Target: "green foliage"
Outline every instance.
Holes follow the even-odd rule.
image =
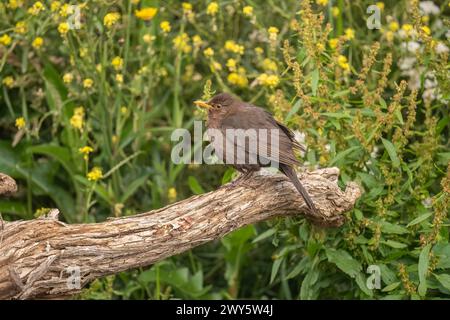
[[[35,13],[32,1],[5,1],[0,6],[0,171],[12,176],[20,183],[17,196],[0,200],[0,211],[4,220],[27,219],[58,206],[68,223],[104,221],[109,216],[124,216],[158,208],[182,198],[208,191],[231,180],[235,171],[220,166],[176,165],[170,159],[172,129],[193,128],[193,120],[205,116],[191,104],[194,99],[210,97],[214,92],[231,91],[245,100],[264,107],[298,133],[307,147],[304,166],[337,166],[341,170],[340,185],[357,180],[364,192],[342,228],[322,230],[299,218],[287,218],[242,228],[220,240],[150,266],[94,281],[78,298],[89,299],[249,298],[308,299],[450,299],[450,278],[449,209],[450,175],[448,45],[448,1],[440,1],[439,14],[420,13],[418,0],[386,2],[381,10],[382,30],[367,30],[366,9],[373,1],[301,1],[274,0],[265,2],[217,1],[217,12],[205,1],[192,1],[192,8],[175,1],[123,1],[88,1],[81,9],[81,29],[64,31],[68,7],[59,7],[53,1],[42,1],[45,10]],[[380,269],[381,288],[370,289],[367,285],[371,275],[367,268],[374,265]],[[159,10],[148,22],[137,18],[134,10],[152,6]],[[171,31],[161,29],[162,21],[170,22]],[[110,20],[114,12],[121,14],[117,21]]]

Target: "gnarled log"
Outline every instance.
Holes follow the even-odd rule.
[[[149,265],[163,259],[185,251],[202,244],[222,237],[226,234],[243,226],[276,217],[299,215],[305,215],[315,223],[327,226],[340,226],[344,221],[343,213],[353,208],[355,201],[360,195],[360,188],[354,183],[348,184],[346,190],[342,191],[337,184],[339,172],[338,168],[327,168],[300,174],[300,178],[319,209],[320,215],[312,216],[292,184],[282,175],[258,175],[242,184],[226,185],[212,192],[191,197],[160,209],[129,217],[111,219],[101,223],[83,224],[66,224],[57,220],[58,211],[54,209],[44,217],[27,221],[0,222],[0,299],[57,298],[64,297],[79,292],[84,285],[97,278],[130,269]]]

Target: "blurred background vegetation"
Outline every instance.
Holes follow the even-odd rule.
[[[341,171],[341,186],[351,179],[360,183],[365,192],[341,229],[323,230],[299,218],[280,219],[241,229],[217,241],[145,268],[123,273],[93,282],[78,298],[89,299],[249,298],[260,299],[368,299],[450,298],[449,195],[450,191],[449,94],[449,1],[352,1],[348,0],[188,1],[43,1],[5,0],[0,5],[0,171],[15,177],[20,191],[11,198],[0,200],[0,211],[5,220],[32,219],[57,206],[68,223],[87,223],[144,212],[199,193],[212,190],[231,179],[233,171],[222,166],[176,165],[170,161],[172,129],[184,127],[192,130],[193,120],[205,117],[191,102],[214,91],[229,91],[274,113],[278,119],[289,125],[308,148],[303,160],[306,167],[338,166]],[[381,288],[370,290],[366,284],[370,264],[380,267]],[[366,27],[368,6],[375,5],[381,16],[381,30]]]

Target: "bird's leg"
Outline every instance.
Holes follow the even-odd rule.
[[[254,171],[252,170],[248,170],[244,173],[243,173],[239,179],[241,184],[254,190],[256,189],[256,185],[255,187],[251,182],[247,181],[253,176]]]
[[[234,187],[238,185],[238,184],[242,184],[253,189],[257,188],[255,187],[249,183],[247,183],[247,180],[253,175],[253,171],[251,170],[244,170],[246,171],[241,171],[241,173],[238,178],[234,180],[230,183],[230,187]]]

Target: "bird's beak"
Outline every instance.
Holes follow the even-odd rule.
[[[209,109],[213,107],[209,104],[205,102],[200,100],[196,100],[195,102],[194,100],[194,104],[199,107],[207,109]]]

